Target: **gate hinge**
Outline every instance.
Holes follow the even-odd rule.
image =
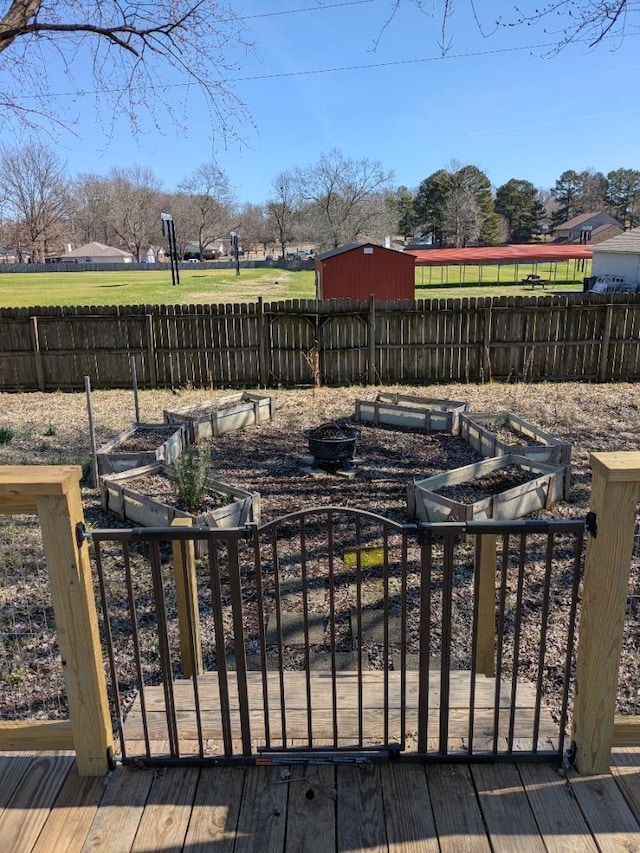
[[[597,515],[594,511],[589,511],[586,516],[585,521],[585,526],[587,531],[594,539],[597,538]]]
[[[75,527],[76,544],[79,550],[81,548],[85,541],[90,541],[92,534],[86,530],[85,526],[83,522],[78,522]]]

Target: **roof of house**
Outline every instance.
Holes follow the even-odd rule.
[[[593,246],[593,252],[605,251],[604,252],[640,254],[640,227],[627,231]]]
[[[97,242],[90,242],[70,252],[66,252],[64,257],[82,257],[86,256],[97,257],[114,257],[112,256],[132,257],[132,252],[126,251]]]
[[[571,230],[589,222],[593,218],[604,215],[604,216],[608,217],[610,222],[617,223],[614,217],[605,211],[593,211],[595,212],[584,213],[576,216],[571,219],[556,226],[555,230]]]

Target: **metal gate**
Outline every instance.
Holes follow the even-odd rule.
[[[113,708],[123,762],[167,764],[177,762],[218,763],[312,760],[382,760],[389,757],[440,761],[562,757],[569,718],[584,527],[583,521],[540,521],[403,524],[357,509],[320,507],[297,512],[266,525],[224,530],[170,527],[94,531],[92,535],[98,572],[105,643],[110,665]]]

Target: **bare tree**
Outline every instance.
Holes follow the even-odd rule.
[[[235,136],[237,124],[247,116],[243,105],[224,81],[237,66],[233,54],[235,48],[249,48],[244,39],[242,23],[229,3],[213,0],[165,0],[130,2],[111,0],[10,0],[0,5],[0,110],[5,120],[12,119],[20,126],[35,127],[51,123],[64,124],[48,79],[51,63],[60,60],[73,96],[92,91],[98,104],[107,107],[112,119],[124,111],[136,129],[141,111],[148,111],[160,126],[168,111],[176,122],[184,105],[184,90],[176,98],[176,86],[196,85],[205,99],[215,131]]]
[[[492,18],[482,16],[481,5],[472,1],[464,5],[462,14],[472,18],[481,35],[485,38],[493,34],[497,29],[541,24],[554,43],[551,51],[556,53],[574,42],[585,43],[590,47],[595,47],[604,40],[612,38],[619,41],[628,35],[637,35],[637,23],[640,4],[637,0],[552,0],[542,5],[531,0],[516,4],[505,4],[497,18],[491,9]],[[436,17],[439,27],[438,45],[442,55],[446,55],[453,46],[456,28],[454,0],[440,0],[436,3],[428,4],[423,0],[410,0],[416,9],[429,18]],[[378,38],[373,42],[376,46],[382,39],[385,31],[404,4],[399,0],[389,0],[387,17],[381,21]]]
[[[9,215],[18,226],[22,226],[30,244],[32,259],[44,260],[47,252],[48,241],[59,236],[56,230],[69,211],[69,200],[66,188],[65,165],[51,149],[39,142],[32,142],[22,147],[5,147],[0,150],[0,196]]]
[[[70,223],[70,236],[76,242],[82,244],[95,241],[107,244],[113,241],[113,232],[109,225],[108,190],[108,181],[103,177],[92,174],[79,175],[73,184],[71,193],[72,201],[72,213]]]
[[[335,149],[322,155],[316,164],[306,169],[297,169],[295,174],[300,194],[310,205],[309,215],[315,219],[320,242],[325,246],[334,248],[344,243],[349,243],[370,235],[372,230],[379,230],[375,223],[383,208],[386,215],[386,196],[392,176],[391,172],[385,172],[379,162],[363,158],[359,160],[347,158],[339,150]]]
[[[295,239],[300,220],[300,206],[299,189],[294,172],[283,172],[278,175],[272,184],[273,195],[266,205],[269,216],[273,223],[273,227],[281,252],[282,258],[286,257],[286,246]]]
[[[470,187],[461,182],[455,182],[445,202],[443,220],[443,228],[449,242],[457,248],[465,247],[469,242],[477,240],[479,235],[482,221],[482,213],[477,198]]]
[[[250,203],[245,203],[240,210],[236,230],[241,235],[243,248],[246,254],[252,251],[258,254],[258,247],[262,248],[264,256],[267,252],[267,248],[274,242],[273,224],[264,206]]]
[[[160,191],[162,185],[152,171],[137,165],[126,169],[112,169],[108,177],[108,191],[109,223],[120,240],[132,253],[139,263],[141,257],[141,248],[151,240],[158,232],[162,197]]]
[[[204,259],[205,251],[209,245],[223,236],[227,237],[229,232],[230,212],[233,201],[233,192],[227,175],[214,163],[206,163],[200,165],[192,174],[179,185],[179,190],[184,196],[182,228],[184,233],[189,233],[189,239],[198,242],[200,258]]]

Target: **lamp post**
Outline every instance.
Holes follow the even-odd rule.
[[[236,275],[239,276],[240,274],[239,258],[238,237],[237,233],[234,231],[230,231],[230,237],[232,252],[235,261]]]
[[[169,249],[169,257],[171,266],[172,280],[172,285],[180,284],[175,232],[175,227],[173,219],[171,215],[166,213],[161,213],[162,232],[165,237],[167,237]]]

